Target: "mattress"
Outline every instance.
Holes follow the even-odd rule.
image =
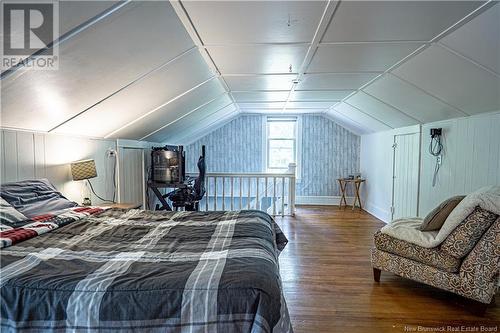
[[[5,248],[1,252],[1,307],[0,320],[2,332],[23,330],[30,331],[172,332],[291,332],[292,330],[283,294],[277,257],[288,241],[270,215],[256,211],[222,212],[156,212],[137,210],[110,209],[75,221],[46,233]]]

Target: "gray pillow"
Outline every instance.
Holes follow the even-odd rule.
[[[423,222],[420,227],[420,231],[430,231],[439,230],[455,207],[462,201],[465,196],[454,196],[444,201],[438,206],[435,208],[425,217]]]
[[[37,180],[26,180],[10,183],[3,184],[0,188],[0,196],[4,199],[17,210],[29,218],[77,206],[78,204],[67,199],[46,179],[39,179]]]
[[[2,198],[0,196],[0,223],[14,228],[22,225],[27,222],[28,218],[18,211]]]

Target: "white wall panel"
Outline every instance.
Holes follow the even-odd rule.
[[[422,169],[420,214],[423,216],[445,199],[454,195],[467,194],[484,186],[500,184],[500,130],[500,113],[494,113],[427,124],[423,126],[422,145]],[[430,140],[429,134],[430,128],[443,127],[444,149],[442,163],[438,176],[436,186],[432,188],[432,178],[436,159],[426,151]]]
[[[385,222],[391,221],[391,213],[390,209],[392,201],[392,163],[393,151],[392,147],[394,136],[393,131],[385,131],[376,133],[364,135],[361,138],[360,169],[361,174],[367,181],[362,185],[365,189],[361,192],[365,210]]]
[[[14,181],[18,179],[18,168],[17,137],[17,133],[13,131],[2,131],[2,138],[3,136],[2,145],[2,154],[3,160],[2,166],[3,172],[2,176],[3,176],[2,182]]]
[[[18,164],[18,177],[21,179],[30,179],[34,178],[35,174],[35,164],[34,137],[32,133],[26,132],[17,132],[17,147],[16,145]]]
[[[392,217],[394,219],[417,216],[418,210],[419,175],[420,137],[420,133],[407,134],[395,135],[394,140],[395,147],[394,151],[393,203],[394,211]]]
[[[145,167],[143,157],[144,150],[136,148],[126,148],[120,147],[118,152],[120,161],[120,201],[125,202],[143,204],[144,198],[143,198],[145,186],[146,174],[143,172]]]
[[[60,191],[71,200],[81,203],[84,184],[83,180],[76,182],[72,180],[69,164],[74,161],[91,158],[95,159],[98,177],[91,180],[96,191],[101,197],[112,198],[113,186],[112,178],[114,161],[107,156],[107,149],[116,149],[115,141],[109,140],[97,140],[65,136],[6,130],[1,130],[2,141],[1,152],[2,158],[0,162],[2,171],[1,183],[38,178],[48,178],[56,187]],[[96,197],[92,197],[94,203],[101,202]]]
[[[437,122],[426,124],[422,126],[419,202],[419,215],[423,217],[432,209],[446,199],[454,195],[467,194],[484,186],[500,184],[500,125],[500,112],[492,113]],[[394,133],[405,129],[395,130],[363,135],[361,141],[361,173],[367,178],[366,189],[364,195],[366,210],[387,222],[390,221],[390,216],[392,176],[392,145]],[[432,187],[432,180],[436,159],[427,152],[430,138],[430,128],[443,128],[443,140],[444,148],[442,156],[442,164],[438,175],[436,187]]]

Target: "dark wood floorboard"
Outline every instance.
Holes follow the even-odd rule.
[[[298,206],[296,217],[277,217],[276,220],[290,241],[280,257],[280,267],[284,290],[295,332],[407,332],[413,329],[418,332],[419,327],[444,327],[446,331],[451,331],[445,326],[463,326],[476,327],[479,331],[482,326],[491,327],[500,326],[500,308],[498,304],[488,309],[484,317],[478,317],[467,311],[466,300],[454,294],[399,277],[390,273],[382,272],[380,283],[374,283],[370,260],[370,249],[373,243],[373,233],[385,224],[363,211],[341,210],[335,206]]]

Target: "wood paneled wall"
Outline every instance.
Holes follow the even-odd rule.
[[[72,181],[69,162],[90,158],[95,159],[98,177],[91,180],[97,193],[104,198],[113,198],[113,170],[115,162],[114,157],[109,157],[108,149],[116,150],[116,142],[112,140],[91,139],[29,132],[6,130],[0,130],[0,144],[1,162],[0,183],[29,179],[47,178],[69,199],[80,203],[82,199],[82,192],[86,191],[83,181]],[[98,199],[93,197],[93,203],[100,203]]]
[[[484,186],[500,184],[500,112],[487,114],[432,123],[424,125],[422,131],[422,155],[420,191],[420,215],[423,216],[445,199],[454,195],[467,194]],[[443,153],[442,164],[439,172],[436,186],[432,188],[432,179],[435,163],[435,158],[427,152],[430,138],[430,128],[443,127]]]

